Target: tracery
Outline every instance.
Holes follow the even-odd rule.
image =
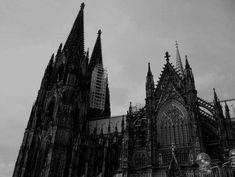
[[[178,101],[172,100],[171,101],[164,104],[160,110],[159,113],[157,123],[158,121],[158,138],[161,147],[170,146],[172,143],[179,146],[186,145],[187,145],[188,141],[189,141],[188,134],[188,121],[186,117],[186,111],[182,104],[181,105]]]

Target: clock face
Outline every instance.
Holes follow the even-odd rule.
[[[173,125],[176,124],[180,123],[182,121],[186,120],[187,115],[187,111],[186,110],[182,104],[175,100],[171,100],[167,102],[166,102],[161,108],[157,117],[157,121],[159,126],[165,124],[165,123],[169,123]]]

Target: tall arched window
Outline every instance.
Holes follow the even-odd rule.
[[[175,100],[170,100],[165,103],[160,109],[158,113],[157,120],[157,128],[158,140],[160,144],[160,148],[161,147],[171,146],[171,144],[175,144],[177,146],[183,145],[187,145],[188,141],[189,141],[188,124],[188,115],[186,110],[184,106],[179,102]]]

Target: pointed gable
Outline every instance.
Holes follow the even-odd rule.
[[[184,87],[183,80],[180,76],[180,75],[174,67],[169,61],[169,55],[167,51],[165,57],[167,62],[166,63],[163,68],[163,70],[160,76],[157,86],[156,91],[162,90],[166,89],[169,83],[170,83],[176,88],[180,89]]]

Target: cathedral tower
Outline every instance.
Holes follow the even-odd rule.
[[[60,44],[56,55],[53,54],[45,71],[38,94],[37,98],[33,106],[27,127],[25,131],[23,140],[15,166],[13,177],[75,177],[85,175],[89,172],[86,165],[87,157],[87,151],[88,119],[88,113],[92,104],[90,91],[92,92],[93,77],[97,77],[100,71],[104,72],[103,68],[101,46],[101,41],[100,37],[101,31],[98,32],[98,36],[90,62],[88,52],[84,52],[84,10],[85,4],[82,3],[77,17],[74,23],[70,33],[64,45]],[[102,78],[104,83],[103,100],[102,114],[110,115],[109,92],[107,78]],[[94,113],[89,113],[89,117],[95,117]],[[95,71],[97,67],[97,72]]]

